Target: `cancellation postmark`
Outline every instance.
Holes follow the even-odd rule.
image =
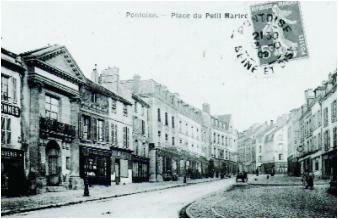
[[[251,16],[251,20],[253,28],[253,34],[252,34],[260,66],[261,65],[267,65],[282,61],[287,61],[300,58],[307,57],[308,53],[304,33],[301,14],[299,4],[299,2],[288,2],[283,1],[279,2],[272,2],[254,5],[250,6]]]

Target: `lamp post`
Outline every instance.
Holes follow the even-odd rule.
[[[186,177],[187,179],[186,168],[186,159],[184,162],[184,176],[183,183],[186,183],[187,181]]]

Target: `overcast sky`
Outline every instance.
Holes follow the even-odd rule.
[[[203,102],[209,102],[212,114],[232,113],[236,127],[242,130],[254,123],[274,119],[279,115],[303,104],[304,100],[304,89],[314,88],[327,78],[328,73],[335,70],[337,63],[336,2],[301,2],[301,10],[309,58],[291,61],[285,68],[279,68],[271,77],[258,77],[244,69],[235,57],[234,42],[230,37],[231,33],[243,23],[244,19],[202,19],[198,20],[169,18],[171,13],[201,13],[214,12],[248,13],[251,2],[242,3],[224,2],[203,3],[185,2],[176,3],[154,2],[121,3],[117,2],[24,2],[2,2],[2,46],[14,52],[19,53],[51,44],[61,44],[67,47],[84,73],[89,77],[94,64],[98,64],[99,70],[111,66],[120,67],[120,79],[128,79],[137,73],[144,79],[152,78],[168,87],[170,91],[179,93],[181,98],[186,102],[200,108]],[[156,13],[160,18],[126,18],[126,12],[139,12]]]

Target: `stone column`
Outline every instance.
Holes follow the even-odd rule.
[[[74,97],[70,99],[71,123],[70,125],[71,125],[75,127],[75,137],[70,145],[71,167],[69,182],[69,188],[72,189],[81,189],[85,186],[84,185],[83,181],[80,176],[80,163],[79,165],[80,157],[80,151],[79,146],[80,142],[79,135],[79,120],[80,106],[81,102],[79,97]]]

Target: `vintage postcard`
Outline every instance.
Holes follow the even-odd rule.
[[[337,5],[335,1],[71,1],[2,1],[1,8],[1,217],[30,218],[189,218],[337,218]]]

